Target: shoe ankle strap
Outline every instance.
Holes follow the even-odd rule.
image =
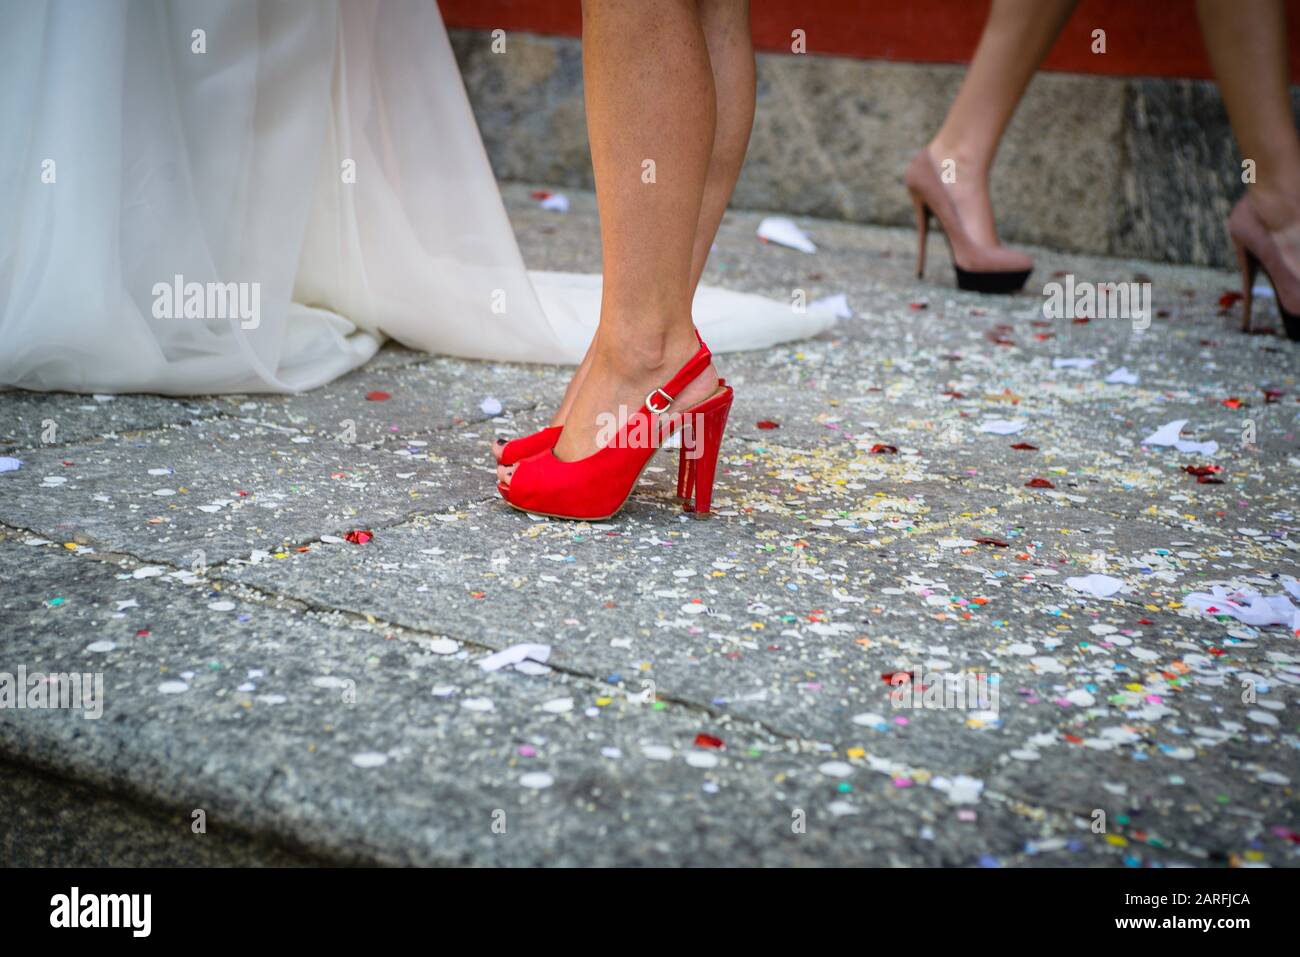
[[[711,352],[696,331],[700,346],[692,357],[667,383],[648,394],[645,401],[644,409],[649,413],[660,414],[667,412],[676,398],[686,386],[701,374],[711,363]]]

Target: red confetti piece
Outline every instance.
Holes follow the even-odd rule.
[[[1220,308],[1228,309],[1244,298],[1244,294],[1236,290],[1222,293],[1218,301]]]
[[[902,676],[906,677],[908,684],[914,680],[914,674],[909,671],[900,671],[898,672],[889,672],[881,673],[882,681],[886,684],[893,684],[896,676]]]
[[[919,311],[927,309],[929,304],[926,302],[913,302],[909,304],[909,308],[914,311]]]
[[[366,530],[354,530],[346,533],[344,537],[347,541],[358,545],[367,543],[373,539],[373,532]]]
[[[151,634],[150,630],[146,629],[139,629],[136,633],[136,637],[149,637]]]
[[[780,428],[780,423],[772,420],[761,420],[756,423],[757,428],[764,430],[770,430]]]
[[[1213,475],[1222,472],[1223,468],[1217,465],[1207,465],[1193,466],[1183,466],[1183,470],[1192,475],[1199,477]]]
[[[1029,443],[1022,442],[1018,442],[1010,446],[1013,450],[1030,451],[1035,451],[1039,448]]]
[[[875,443],[869,451],[874,454],[894,454],[898,452],[898,448],[896,446],[880,443]]]
[[[552,195],[549,191],[543,190],[535,190],[530,193],[531,198],[536,201],[542,201],[548,198]]]
[[[1073,324],[1087,324],[1091,321],[1089,317],[1080,317],[1073,319]]]
[[[1265,404],[1272,404],[1277,402],[1284,394],[1281,390],[1275,389],[1269,389],[1267,388],[1263,390],[1265,398]]]
[[[1026,487],[1035,488],[1040,488],[1053,489],[1056,487],[1050,481],[1040,477],[1036,477],[1025,483]]]
[[[958,391],[950,390],[940,394],[955,399],[960,399],[965,397],[963,393]]]
[[[693,742],[696,747],[720,749],[725,747],[723,739],[703,733],[698,733]]]
[[[1009,547],[1009,543],[995,538],[987,537],[975,538],[975,543],[1000,547]]]
[[[1236,397],[1231,397],[1221,401],[1223,406],[1230,409],[1240,409],[1243,405],[1242,400]]]
[[[1146,618],[1138,619],[1138,624],[1143,625],[1149,625],[1154,624],[1152,620]]]
[[[387,392],[375,390],[367,393],[365,398],[369,401],[386,401],[391,398],[391,394]]]

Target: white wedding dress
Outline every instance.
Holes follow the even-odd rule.
[[[599,315],[599,277],[525,271],[434,0],[261,0],[0,0],[0,387],[87,392],[211,393],[310,390],[362,364],[390,337],[416,350],[479,359],[574,364],[585,351]],[[828,312],[795,312],[786,303],[715,289],[701,289],[695,304],[697,325],[715,352],[758,347],[818,333],[835,321]],[[253,312],[174,318],[159,294],[174,283],[231,284],[249,292]]]

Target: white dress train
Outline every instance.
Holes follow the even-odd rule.
[[[575,364],[590,340],[598,316],[600,277],[525,271],[434,0],[325,0],[309,5],[268,0],[0,0],[0,387],[87,392],[223,393],[299,391],[319,386],[369,360],[387,336],[417,350],[478,359]],[[715,352],[754,348],[818,333],[835,319],[756,296],[704,287],[695,300],[696,323]],[[242,301],[205,300],[189,318],[170,292],[211,286],[245,297]]]

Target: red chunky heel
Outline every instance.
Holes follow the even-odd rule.
[[[624,506],[638,479],[665,438],[683,430],[679,464],[678,495],[689,498],[693,493],[695,514],[708,514],[716,466],[727,416],[734,391],[721,379],[711,397],[683,411],[671,408],[682,390],[710,366],[713,357],[702,340],[696,354],[663,386],[651,392],[642,407],[625,421],[611,443],[589,456],[573,462],[561,461],[550,447],[519,462],[508,484],[498,483],[499,492],[511,506],[524,511],[565,519],[596,520],[613,517]]]
[[[729,388],[693,408],[686,416],[679,459],[678,496],[684,500],[686,509],[699,518],[710,513],[712,491],[721,444],[733,396]]]

